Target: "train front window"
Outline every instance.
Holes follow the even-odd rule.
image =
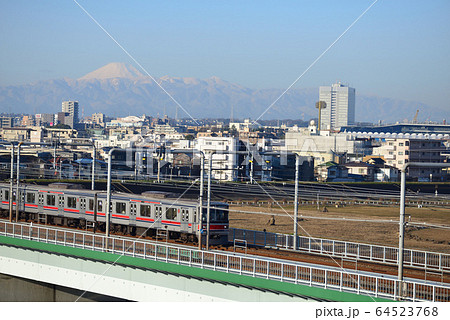
[[[228,220],[228,210],[224,209],[220,208],[222,209],[216,209],[215,212],[215,220],[213,221],[222,222],[227,222]]]
[[[228,210],[224,208],[222,208],[212,209],[211,207],[210,212],[210,222],[228,222]],[[207,222],[207,209],[203,207],[202,222]]]

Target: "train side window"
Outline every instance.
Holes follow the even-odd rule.
[[[5,190],[4,193],[4,200],[9,200],[9,190]]]
[[[149,205],[145,205],[141,204],[140,209],[140,215],[143,216],[150,217],[151,215],[151,206]]]
[[[54,206],[56,202],[56,198],[55,195],[51,195],[49,194],[48,193],[47,197],[46,201],[47,200],[46,204],[49,205]]]
[[[76,208],[77,206],[77,198],[75,197],[67,197],[67,207],[70,208]]]
[[[120,202],[116,202],[116,213],[126,213],[126,203]]]
[[[96,211],[102,212],[103,210],[103,202],[102,200],[98,200],[98,208],[97,206],[98,210]]]
[[[34,204],[36,199],[35,198],[35,194],[33,193],[27,192],[26,195],[26,202],[32,204]]]
[[[175,208],[166,208],[166,218],[170,220],[176,220],[177,216],[177,209]]]
[[[89,205],[88,203],[89,209],[90,210],[94,210],[94,200],[93,199],[89,199]]]

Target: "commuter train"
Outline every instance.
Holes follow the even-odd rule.
[[[199,201],[163,197],[164,193],[148,192],[138,195],[116,192],[111,194],[110,217],[110,230],[115,233],[144,236],[156,236],[162,233],[172,239],[180,239],[186,242],[196,242],[200,225],[202,230],[202,241],[206,241],[207,214],[206,203],[203,207],[202,224],[198,223],[197,214],[199,207]],[[20,194],[19,209],[20,218],[29,221],[79,228],[93,228],[104,232],[106,228],[106,208],[107,196],[106,192],[80,189],[72,189],[73,185],[61,183],[54,183],[47,186],[20,184],[19,189]],[[210,245],[224,244],[228,243],[228,204],[221,202],[211,202],[210,215]],[[1,215],[5,218],[9,217],[10,185],[5,183],[0,183]],[[16,186],[14,185],[12,196],[14,220],[16,213]]]

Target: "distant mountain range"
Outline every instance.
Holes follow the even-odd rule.
[[[173,118],[175,114],[176,105],[153,80],[143,74],[133,67],[122,63],[111,63],[76,80],[67,78],[54,80],[41,81],[31,84],[0,87],[0,112],[11,113],[54,113],[61,110],[61,102],[65,100],[77,100],[86,116],[99,112],[112,116],[140,115],[144,114],[153,116],[167,114]],[[208,79],[182,78],[165,76],[155,80],[195,118],[230,118],[231,113],[234,119],[250,118],[254,119],[260,116],[284,90],[280,89],[269,89],[255,90],[214,77]],[[450,119],[450,111],[441,110],[418,102],[363,95],[357,93],[356,102],[356,122],[377,122],[381,120],[388,122],[402,121],[406,119],[412,120],[417,109],[420,109],[419,120],[427,119],[440,121],[444,118]],[[300,119],[307,120],[317,117],[317,111],[314,106],[318,98],[318,88],[307,88],[305,89],[291,89],[264,115],[263,119]],[[182,109],[178,109],[178,118],[189,117]]]

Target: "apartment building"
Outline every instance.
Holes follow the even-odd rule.
[[[400,169],[408,162],[419,162],[440,163],[444,162],[445,157],[443,155],[446,149],[442,140],[436,139],[398,139],[382,139],[380,147],[373,148],[373,155],[379,155],[383,157],[387,164]],[[441,169],[437,168],[415,167],[409,167],[407,174],[408,178],[416,179],[420,181],[440,181],[444,176]]]
[[[238,155],[234,152],[238,150],[238,139],[231,137],[199,137],[196,142],[195,147],[197,150],[202,151],[205,155],[205,168],[209,170],[209,159],[212,152],[217,152],[213,155],[212,162],[212,178],[216,180],[233,181],[237,178]]]

